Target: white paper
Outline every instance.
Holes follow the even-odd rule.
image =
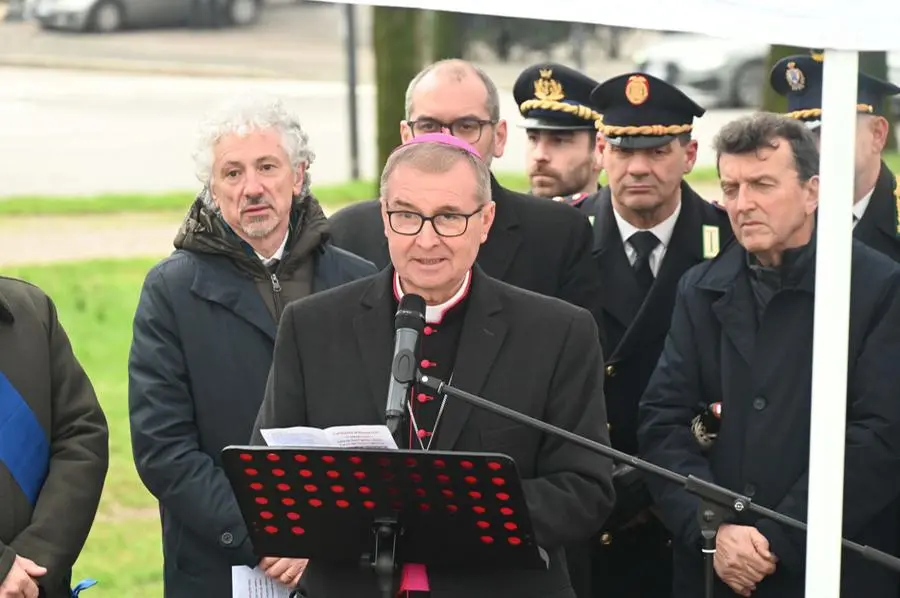
[[[260,431],[263,438],[268,446],[274,447],[279,446],[283,447],[287,446],[310,447],[335,447],[334,443],[322,429],[298,426],[296,427],[264,429]]]
[[[233,598],[290,598],[291,588],[267,576],[261,569],[244,566],[232,566],[232,592]]]
[[[326,432],[340,448],[374,449],[398,449],[396,442],[388,428],[383,425],[356,425],[352,426],[339,426],[328,428]]]
[[[295,447],[322,447],[368,449],[397,449],[398,447],[391,433],[385,425],[352,425],[348,426],[336,426],[323,430],[315,428],[301,426],[286,428],[261,429],[261,434],[268,446]]]

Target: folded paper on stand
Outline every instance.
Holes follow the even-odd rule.
[[[347,426],[335,426],[324,429],[300,426],[285,428],[262,429],[260,433],[268,446],[325,447],[357,449],[398,449],[397,444],[389,430],[385,425],[351,425]]]
[[[261,569],[244,566],[232,566],[232,586],[233,598],[288,598],[293,589],[267,576]]]

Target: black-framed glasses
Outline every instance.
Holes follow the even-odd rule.
[[[435,133],[439,133],[445,130],[450,132],[450,134],[471,144],[477,143],[480,139],[482,135],[484,127],[488,125],[495,125],[498,121],[487,119],[465,118],[459,119],[448,124],[431,118],[421,118],[407,123],[410,126],[413,136]]]
[[[466,233],[470,218],[483,210],[484,205],[469,214],[455,213],[442,213],[431,216],[426,216],[421,213],[403,210],[388,210],[387,213],[390,226],[395,233],[407,236],[414,236],[420,233],[425,223],[430,221],[436,234],[443,237],[457,237]]]

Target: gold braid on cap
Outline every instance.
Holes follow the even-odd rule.
[[[789,112],[784,115],[794,119],[804,119],[820,117],[822,114],[822,108],[813,108],[811,109],[806,109]],[[874,109],[872,105],[864,104],[857,104],[856,108],[858,113],[873,113]]]
[[[654,125],[632,126],[608,126],[598,122],[595,127],[602,133],[607,136],[613,137],[628,136],[653,136],[680,135],[692,131],[693,126],[688,124],[680,125]]]
[[[520,111],[523,115],[527,112],[533,110],[547,110],[564,112],[589,121],[601,122],[602,115],[586,106],[566,103],[552,100],[528,99],[520,105]]]

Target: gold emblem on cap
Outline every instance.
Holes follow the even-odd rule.
[[[646,77],[639,75],[631,75],[628,80],[625,87],[625,97],[632,105],[639,105],[644,103],[649,97],[649,82]]]
[[[555,101],[562,101],[565,97],[563,88],[560,82],[552,78],[552,69],[540,69],[540,78],[534,82],[534,95],[538,100]]]
[[[785,75],[786,80],[791,89],[796,92],[801,91],[805,88],[805,74],[797,67],[795,62],[792,61],[787,63],[787,68]]]

